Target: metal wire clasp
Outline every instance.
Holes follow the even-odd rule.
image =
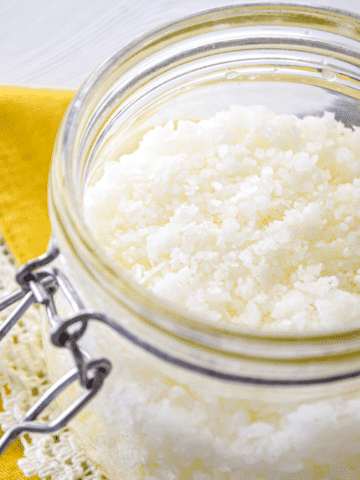
[[[58,269],[48,266],[59,254],[59,250],[54,239],[47,252],[43,255],[28,262],[20,267],[16,274],[16,280],[21,288],[0,301],[0,311],[18,302],[14,309],[0,326],[0,342],[9,331],[33,303],[45,305],[51,329],[51,339],[54,345],[61,348],[66,347],[71,351],[77,366],[65,375],[51,387],[35,404],[18,423],[9,429],[0,439],[0,456],[4,452],[11,442],[24,432],[51,433],[63,428],[96,394],[101,388],[105,379],[111,370],[111,362],[105,358],[91,359],[88,353],[81,349],[77,343],[86,330],[89,320],[93,319],[104,321],[105,317],[102,313],[86,310],[69,279]],[[85,392],[54,420],[48,423],[33,422],[40,414],[65,388],[78,379]],[[68,301],[73,311],[73,315],[65,319],[59,317],[54,300],[54,294],[59,288]]]

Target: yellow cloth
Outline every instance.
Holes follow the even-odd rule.
[[[19,264],[45,252],[50,238],[50,226],[47,207],[47,187],[48,171],[57,130],[63,115],[74,94],[74,91],[59,91],[6,87],[0,87],[0,228],[7,243]],[[0,459],[0,480],[22,480],[26,478],[17,467],[17,461],[23,454],[21,443],[18,439],[5,453]],[[34,480],[39,478],[34,476]]]

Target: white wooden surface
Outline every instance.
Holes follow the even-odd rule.
[[[23,85],[68,88],[78,88],[92,70],[111,54],[125,43],[147,30],[184,15],[216,6],[237,3],[231,0],[52,0],[0,0],[0,85]],[[289,0],[293,3],[319,5],[326,5],[351,11],[360,15],[360,0]]]

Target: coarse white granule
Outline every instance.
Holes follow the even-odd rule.
[[[233,105],[229,110],[217,113],[214,117],[197,122],[181,120],[176,123],[170,121],[147,132],[135,152],[116,158],[104,158],[103,175],[96,183],[88,187],[85,194],[85,217],[97,239],[114,261],[133,275],[136,280],[154,293],[212,321],[280,331],[304,331],[340,328],[358,321],[360,314],[360,128],[347,128],[329,112],[320,118],[311,116],[299,118],[293,115],[279,115],[262,106],[245,107]]]

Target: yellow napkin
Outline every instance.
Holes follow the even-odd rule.
[[[19,264],[45,252],[50,238],[50,226],[47,207],[47,180],[52,151],[57,131],[62,117],[74,94],[74,91],[59,91],[6,87],[0,87],[0,230]],[[23,454],[21,443],[17,440],[0,459],[0,479],[13,480],[22,480],[26,478],[17,467],[17,461]],[[34,476],[34,480],[39,478]]]

